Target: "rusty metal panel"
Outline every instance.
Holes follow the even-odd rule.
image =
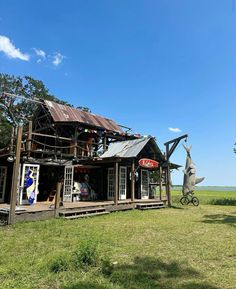
[[[91,126],[104,129],[109,131],[121,133],[125,133],[123,131],[113,120],[100,116],[90,113],[79,110],[68,106],[56,103],[52,101],[45,100],[45,104],[49,111],[52,117],[55,122],[77,122],[83,124],[87,124]]]
[[[125,141],[118,142],[111,144],[107,151],[99,157],[104,158],[118,157],[127,158],[136,157],[150,140],[150,138],[140,138],[142,139],[138,139]]]

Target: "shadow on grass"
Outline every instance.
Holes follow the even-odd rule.
[[[203,221],[202,221],[203,223],[214,224],[226,224],[231,226],[236,227],[236,215],[219,214],[215,214],[213,215],[204,215],[204,218],[207,218]]]
[[[234,198],[224,198],[220,199],[214,199],[209,202],[209,204],[214,205],[219,205],[232,206],[236,206],[236,199]]]
[[[63,289],[109,289],[109,287],[98,284],[94,283],[96,282],[90,281],[83,281],[79,282],[73,285],[69,286],[63,287]]]
[[[202,282],[202,276],[194,269],[183,264],[179,264],[176,262],[172,262],[166,263],[151,257],[136,257],[132,264],[124,264],[115,266],[113,273],[109,277],[104,276],[110,284],[110,286],[95,285],[95,281],[87,283],[83,281],[75,284],[69,287],[64,287],[64,289],[101,289],[112,288],[116,285],[120,286],[120,288],[133,289],[196,289],[220,289],[217,287],[213,286],[208,283]]]
[[[177,205],[176,207],[176,205],[172,205],[171,208],[176,209],[178,209],[183,210],[184,208]],[[181,206],[182,206],[182,205],[181,204]]]

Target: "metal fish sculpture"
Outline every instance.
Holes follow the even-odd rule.
[[[182,189],[183,195],[186,195],[190,193],[190,195],[193,191],[194,193],[195,185],[201,182],[205,179],[204,177],[198,178],[196,176],[196,168],[194,164],[190,155],[190,153],[192,146],[189,147],[189,148],[184,145],[183,145],[187,153],[186,163],[184,173],[183,187]]]

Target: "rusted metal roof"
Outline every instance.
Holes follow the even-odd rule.
[[[158,161],[163,161],[165,160],[164,156],[155,141],[153,137],[149,137],[145,138],[146,137],[138,139],[116,142],[110,145],[107,151],[100,156],[102,158],[110,158],[114,157],[129,158],[137,157],[145,147],[149,144],[152,148],[153,151],[152,154],[154,153],[158,159]]]
[[[55,123],[56,122],[77,122],[81,124],[86,124],[90,126],[103,129],[108,131],[115,132],[122,134],[124,133],[123,131],[113,120],[100,116],[77,109],[51,101],[45,100],[44,102],[52,117]]]
[[[106,152],[99,157],[104,158],[118,157],[127,158],[136,157],[148,142],[149,142],[150,138],[140,138],[142,139],[138,139],[125,141],[118,142],[111,144]]]

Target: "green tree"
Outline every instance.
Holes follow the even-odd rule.
[[[0,136],[1,134],[0,148],[5,146],[9,143],[11,134],[12,127],[16,127],[20,123],[27,123],[32,117],[35,111],[38,107],[38,104],[27,100],[36,100],[45,99],[54,101],[62,104],[69,105],[67,102],[60,100],[54,96],[50,94],[48,90],[42,81],[36,80],[29,76],[19,77],[14,76],[6,74],[0,74]],[[6,93],[22,96],[27,99],[10,97]]]

